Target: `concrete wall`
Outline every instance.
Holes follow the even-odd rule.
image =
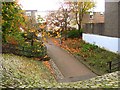
[[[120,38],[111,37],[99,35],[91,34],[85,34],[84,32],[83,36],[83,40],[89,43],[97,45],[102,48],[107,49],[105,50],[111,51],[116,53],[120,53],[120,47],[119,49],[120,42]]]
[[[98,45],[100,47],[104,48],[108,50],[116,53],[120,53],[120,4],[120,0],[119,1],[119,2],[105,2],[105,27],[103,32],[101,33],[103,34],[98,33],[97,29],[94,28],[94,31],[95,29],[97,33],[95,33],[92,31],[91,30],[90,32],[91,28],[88,29],[89,31],[85,31],[83,34],[83,40],[89,43]]]

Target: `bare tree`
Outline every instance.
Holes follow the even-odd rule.
[[[89,0],[85,2],[86,1],[81,2],[78,0],[73,1],[75,2],[70,2],[69,0],[67,1],[65,0],[65,4],[69,5],[69,7],[75,16],[75,21],[78,26],[78,30],[80,30],[82,26],[82,22],[83,18],[84,15],[89,12],[89,10],[93,8],[95,6],[95,2],[94,4],[93,0]]]

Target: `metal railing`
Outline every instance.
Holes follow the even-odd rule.
[[[120,69],[120,60],[116,60],[115,62],[111,61],[107,62],[109,68],[108,72],[110,73],[114,71],[119,71]]]

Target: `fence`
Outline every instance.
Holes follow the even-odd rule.
[[[84,31],[83,32],[85,33],[94,34],[106,36],[112,37],[116,37],[120,38],[120,33],[119,26],[118,29],[116,29],[117,27],[113,27],[115,28],[111,30],[110,25],[107,26],[106,23],[86,23],[83,27]],[[114,26],[113,24],[112,27]]]
[[[32,57],[39,57],[37,58],[41,57],[40,58],[45,56],[47,53],[47,48],[45,47],[39,48],[31,47],[33,48],[29,47],[29,49],[27,46],[27,48],[23,46],[10,44],[5,44],[3,45],[2,46],[2,53],[10,53],[21,56]]]
[[[100,35],[104,35],[104,23],[87,23],[83,26],[84,30],[83,32],[85,33],[96,34]]]

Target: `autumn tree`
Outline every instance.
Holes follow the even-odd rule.
[[[14,44],[20,43],[24,41],[24,38],[22,36],[22,32],[20,31],[20,27],[24,22],[24,18],[22,12],[23,14],[23,12],[20,7],[17,3],[18,2],[13,1],[15,2],[2,2],[2,38],[3,42],[8,42]]]
[[[30,16],[28,17],[29,16],[25,16],[25,25],[21,28],[24,28],[24,34],[25,42],[30,42],[30,45],[33,46],[35,40],[37,40],[37,36],[39,32],[38,33],[37,27],[38,29],[38,26],[36,22],[35,18],[34,18]]]
[[[77,0],[73,1],[70,2],[69,0],[65,0],[65,4],[69,5],[70,9],[71,7],[71,13],[72,11],[75,17],[75,21],[78,26],[78,30],[80,30],[82,26],[82,22],[84,15],[90,11],[90,9],[91,9],[95,6],[95,2],[94,4],[93,0],[88,0],[86,1],[82,0],[84,1],[79,0],[81,1]]]
[[[68,29],[68,26],[71,20],[70,16],[70,12],[68,8],[64,8],[62,5],[59,9],[53,12],[50,12],[48,15],[47,20],[49,27],[50,27],[55,31],[60,34],[62,32],[64,32],[65,36],[66,39],[67,35],[66,37],[67,34],[66,33]]]
[[[64,8],[64,6],[63,6],[60,8],[61,12],[60,13],[62,14],[63,22],[62,20],[64,35],[65,33],[65,41],[67,38],[68,25],[70,24],[70,22],[72,19],[70,12],[70,9],[68,8]]]
[[[46,39],[48,35],[47,36],[46,28],[47,24],[46,20],[42,17],[40,16],[42,15],[38,15],[37,21],[38,23],[40,35],[43,41],[47,41],[47,39]]]

